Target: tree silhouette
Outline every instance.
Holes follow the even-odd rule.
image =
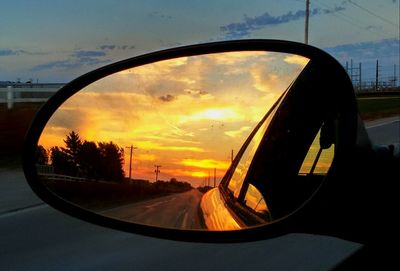
[[[124,176],[123,167],[123,149],[117,145],[112,142],[107,143],[105,142],[99,142],[98,147],[100,152],[102,163],[101,162],[102,175],[107,179],[117,181],[122,181]]]
[[[82,144],[81,140],[79,136],[75,131],[71,131],[67,136],[64,142],[66,146],[66,148],[62,148],[63,152],[67,155],[69,162],[73,165],[74,168],[70,170],[75,170],[77,174],[79,170],[79,158],[78,160],[80,148]]]
[[[77,155],[77,161],[79,165],[80,174],[88,178],[93,179],[99,179],[101,176],[101,160],[102,160],[100,152],[95,142],[85,140],[79,148]]]
[[[78,134],[74,131],[71,131],[66,137],[64,141],[66,147],[59,147],[55,146],[50,149],[52,165],[56,173],[82,177],[90,179],[100,179],[108,181],[122,181],[124,177],[123,164],[123,149],[112,142],[103,142],[97,143],[90,141],[82,141]]]
[[[40,165],[46,165],[48,164],[49,160],[48,154],[46,150],[43,146],[39,145],[38,145],[36,149],[35,158],[36,163]]]
[[[70,162],[67,154],[60,148],[56,146],[50,149],[51,157],[51,164],[54,168],[54,172],[58,174],[63,174],[72,175],[71,169],[73,166]]]

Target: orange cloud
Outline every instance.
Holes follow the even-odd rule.
[[[210,159],[202,159],[198,160],[194,159],[185,159],[180,162],[181,165],[195,167],[199,168],[212,169],[216,168],[221,169],[227,169],[230,165],[231,164],[225,161],[221,161]]]
[[[241,136],[244,132],[248,131],[252,128],[249,126],[244,126],[237,130],[226,131],[225,134],[228,136],[233,138]]]
[[[288,55],[288,56],[284,58],[284,60],[286,63],[299,65],[303,67],[304,66],[309,62],[309,59],[298,55]]]
[[[148,150],[152,150],[171,151],[176,151],[181,152],[185,151],[196,152],[204,152],[204,149],[199,147],[183,146],[167,146],[159,144],[154,142],[148,141],[139,141],[135,143],[139,148]]]

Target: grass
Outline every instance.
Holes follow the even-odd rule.
[[[399,115],[400,115],[400,97],[371,97],[367,98],[357,98],[358,104],[358,108],[362,119],[366,120],[370,120]]]

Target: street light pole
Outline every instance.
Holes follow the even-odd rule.
[[[214,168],[214,179],[213,177],[214,181],[214,186],[212,187],[216,187],[216,168]]]

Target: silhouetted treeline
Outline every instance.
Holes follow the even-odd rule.
[[[95,180],[118,181],[122,181],[124,178],[123,165],[123,148],[120,147],[112,142],[97,142],[82,140],[76,132],[72,131],[64,138],[65,147],[53,146],[47,152],[42,146],[38,146],[36,154],[36,162],[41,165],[50,165],[54,168],[54,173],[86,178]]]
[[[170,181],[166,182],[166,181],[159,180],[156,182],[151,184],[154,186],[159,190],[167,192],[172,193],[182,192],[190,190],[193,188],[190,183],[178,181],[176,178],[171,178]]]

